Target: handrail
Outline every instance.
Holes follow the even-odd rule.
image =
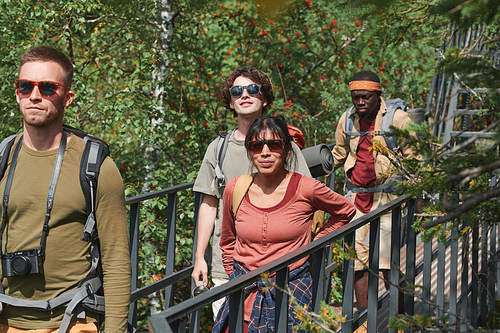
[[[130,302],[134,302],[140,299],[156,292],[179,281],[184,279],[190,277],[194,266],[192,265],[184,269],[169,276],[165,277],[146,286],[136,290],[132,292],[130,298]]]
[[[181,191],[188,190],[194,186],[194,182],[189,182],[128,198],[124,201],[130,208],[129,218],[130,222],[130,233],[132,277],[132,283],[129,313],[129,327],[133,328],[137,328],[137,301],[142,298],[146,297],[163,289],[165,290],[165,299],[167,303],[173,301],[173,295],[172,286],[177,282],[185,279],[189,277],[193,269],[193,265],[183,269],[179,272],[174,272],[175,262],[175,238],[176,230],[175,226],[177,193]],[[147,200],[163,197],[168,198],[167,213],[168,236],[167,243],[166,277],[140,288],[138,287],[139,277],[139,239],[140,209],[141,203]],[[195,206],[200,204],[196,198],[200,194],[195,194],[194,197]],[[196,243],[196,230],[194,236]],[[199,207],[195,207],[196,212]],[[194,327],[197,324],[193,323]]]
[[[232,280],[225,284],[221,285],[193,298],[189,299],[150,317],[149,322],[153,332],[163,332],[170,329],[166,322],[171,323],[182,319],[188,314],[198,310],[208,305],[214,301],[238,291],[260,279],[262,274],[266,272],[273,273],[288,266],[304,257],[312,254],[326,247],[336,240],[340,240],[360,227],[378,218],[409,200],[405,195],[400,197],[348,224],[294,251],[244,275]]]
[[[410,212],[414,203],[408,197],[402,196],[321,238],[270,263],[216,288],[173,306],[173,285],[180,280],[189,279],[193,264],[174,273],[175,234],[177,193],[192,188],[192,182],[129,198],[125,201],[130,205],[131,253],[133,272],[131,302],[129,321],[132,327],[136,327],[137,308],[135,303],[140,299],[164,289],[167,309],[148,318],[151,332],[162,332],[166,331],[185,332],[186,317],[222,297],[229,296],[231,312],[237,314],[243,309],[242,289],[260,278],[263,272],[276,273],[276,325],[277,332],[284,331],[283,322],[286,326],[286,309],[283,320],[283,306],[289,298],[278,289],[287,286],[288,266],[299,259],[312,254],[313,262],[313,311],[319,311],[319,303],[324,297],[325,290],[329,296],[328,279],[334,264],[325,265],[325,249],[336,240],[344,239],[344,245],[353,246],[355,230],[370,222],[370,230],[378,230],[380,217],[392,210],[392,251],[391,258],[394,267],[399,267],[399,236],[401,224],[401,206],[406,203]],[[470,325],[476,327],[486,322],[486,315],[491,309],[496,295],[495,288],[499,289],[500,279],[488,277],[497,271],[490,267],[494,258],[490,258],[489,253],[497,254],[496,245],[500,240],[492,230],[490,236],[486,228],[482,227],[473,232],[471,244],[476,242],[481,232],[483,254],[479,255],[477,250],[472,250],[472,263],[468,269],[472,271],[473,283],[467,283],[467,267],[459,273],[455,267],[451,267],[450,273],[457,282],[462,275],[462,288],[459,296],[454,288],[446,287],[438,278],[437,295],[438,314],[444,306],[445,293],[449,292],[450,298],[449,313],[456,313],[458,301],[462,305],[472,302]],[[169,229],[167,244],[167,264],[166,277],[141,288],[137,288],[138,276],[138,236],[141,202],[158,197],[168,197],[167,211],[167,222]],[[369,269],[373,272],[369,277],[368,310],[357,317],[353,317],[353,293],[354,269],[352,260],[344,260],[343,273],[343,315],[347,320],[342,325],[342,332],[353,331],[364,321],[368,321],[367,332],[378,332],[378,311],[394,315],[398,310],[398,297],[391,297],[388,304],[388,295],[398,295],[399,272],[396,268],[391,268],[391,289],[378,299],[378,256],[372,255],[378,251],[374,249],[370,255]],[[441,245],[436,250],[432,249],[431,243],[426,243],[423,261],[417,263],[415,259],[416,251],[416,234],[411,226],[413,214],[407,213],[408,222],[405,227],[406,243],[406,277],[408,285],[414,285],[417,276],[424,277],[423,285],[430,287],[431,273],[431,263],[437,262],[440,274],[445,274],[445,250],[451,245],[452,256],[451,260],[457,261],[457,240],[450,240],[451,244]],[[413,294],[407,294],[404,298],[404,310],[411,314],[415,311],[430,312],[428,303],[423,304],[421,310],[417,310]],[[201,195],[195,193],[194,245],[196,244],[198,208],[201,202]],[[242,316],[238,315],[230,318],[230,331],[239,331]],[[190,332],[199,332],[199,315],[191,315]],[[370,244],[378,244],[381,235],[370,233]],[[421,299],[427,302],[431,300],[431,294],[427,290],[422,292]],[[453,323],[464,325],[462,319],[453,317]],[[468,263],[469,258],[462,254],[461,263]],[[467,314],[461,309],[461,317],[466,318]],[[493,248],[487,249],[487,238]],[[488,283],[489,288],[479,287]],[[461,246],[468,246],[466,242]]]
[[[142,194],[132,197],[126,199],[125,202],[126,205],[130,205],[141,202],[147,200],[176,193],[183,190],[186,190],[194,186],[194,181],[177,185],[168,188]]]

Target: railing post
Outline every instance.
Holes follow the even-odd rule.
[[[173,274],[175,270],[175,257],[176,223],[176,215],[177,193],[168,194],[167,221],[166,258],[166,276]],[[174,305],[173,290],[173,286],[172,285],[165,287],[165,307],[168,308]]]
[[[495,292],[496,299],[500,299],[500,261],[499,259],[500,251],[497,250],[495,253],[495,257],[496,275],[496,294]],[[496,241],[499,245],[500,243],[500,223],[496,223],[494,228],[498,228],[497,236],[498,234]]]
[[[276,272],[275,305],[275,332],[287,332],[288,322],[288,308],[289,296],[287,292],[289,281],[289,268],[288,266]]]
[[[444,315],[443,308],[444,310],[444,293],[445,295],[444,287],[444,283],[445,283],[444,279],[437,279],[436,304],[438,308],[436,312],[437,317]],[[446,245],[439,242],[438,247],[438,260],[437,277],[445,277],[446,255]],[[443,234],[446,229],[446,222],[443,225]]]
[[[400,259],[400,244],[401,222],[401,206],[397,206],[399,207],[393,209],[392,214],[391,237],[391,255],[390,280],[390,300],[389,317],[394,316],[398,314],[399,302],[400,274],[399,269],[401,260]],[[394,330],[389,330],[390,333]]]
[[[320,309],[321,302],[324,297],[325,269],[325,256],[324,247],[314,252],[313,257],[313,268],[312,291],[313,295],[312,302],[312,307],[314,312],[318,313]]]
[[[197,245],[198,231],[198,223],[199,209],[201,204],[202,198],[202,194],[198,192],[194,192],[194,209],[193,232],[193,243],[192,262],[194,265],[195,261],[195,257]],[[191,314],[190,319],[190,332],[195,333],[200,332],[200,313],[201,312],[197,311]],[[191,278],[191,290],[198,286],[196,284]]]
[[[433,237],[430,240],[424,243],[423,271],[423,282],[424,288],[422,291],[422,302],[423,300],[422,309],[422,313],[430,314],[431,309],[429,303],[431,299],[432,281],[432,251]],[[431,222],[433,219],[431,217]]]
[[[474,328],[478,328],[478,305],[479,283],[479,279],[478,277],[479,273],[478,269],[479,257],[478,251],[472,250],[472,262],[471,266],[472,272],[472,279],[471,302],[471,324]],[[472,243],[473,249],[478,240],[479,236],[479,224],[476,220],[472,232]]]
[[[487,286],[487,280],[488,260],[487,253],[488,249],[487,244],[488,241],[487,236],[488,231],[487,224],[483,221],[481,229],[482,227],[481,261],[480,286],[480,314],[479,325],[484,327],[486,324],[486,316],[488,312],[487,305],[487,296],[488,291]]]
[[[228,325],[229,333],[242,333],[244,328],[244,303],[245,289],[241,289],[236,291],[229,295],[229,306]]]
[[[462,320],[467,320],[468,316],[468,306],[469,296],[468,298],[469,290],[468,280],[469,278],[469,254],[470,256],[469,247],[469,234],[466,234],[463,240],[462,247],[462,255],[461,259],[462,267],[461,293],[461,314]],[[460,327],[460,332],[467,332],[467,326],[464,322]],[[468,221],[464,220],[463,227],[467,227],[467,222]]]
[[[451,314],[449,321],[449,325],[453,325],[457,323],[457,297],[458,263],[458,242],[457,240],[458,232],[457,228],[453,228],[451,233],[450,258],[450,274],[449,307],[449,311]]]
[[[408,200],[406,235],[407,234],[406,262],[406,276],[409,284],[414,286],[415,282],[415,271],[416,249],[416,235],[415,231],[412,226],[414,221],[414,217],[415,199]],[[414,297],[412,293],[408,294],[405,294],[404,310],[406,314],[413,315],[414,313]]]
[[[326,303],[326,304],[330,304],[331,302],[332,280],[332,273],[330,270],[329,272],[325,277],[325,293],[323,299]],[[333,245],[332,245],[325,247],[326,255],[326,260],[325,273],[326,271],[326,267],[328,267],[332,264],[333,256]]]
[[[353,309],[354,287],[354,260],[344,259],[343,262],[344,271],[343,272],[343,283],[342,314],[346,319],[342,326],[342,333],[353,332]],[[346,252],[354,246],[355,238],[355,230],[344,237],[344,248]]]
[[[489,289],[488,296],[489,312],[492,313],[495,311],[495,298],[496,292],[495,294],[496,270],[497,260],[496,249],[496,223],[491,227],[490,238],[489,236],[490,246],[488,260],[489,266],[488,264]]]
[[[130,236],[130,243],[131,275],[131,290],[132,292],[138,289],[138,241],[140,213],[140,203],[135,203],[130,206],[129,218]],[[132,302],[129,306],[129,316],[128,320],[130,333],[137,327],[137,302]]]
[[[377,332],[378,297],[379,272],[380,236],[380,218],[376,218],[370,222],[369,235],[369,260],[368,289],[368,302],[367,333],[373,333]]]

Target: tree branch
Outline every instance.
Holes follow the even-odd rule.
[[[129,22],[127,21],[142,21],[146,22],[150,25],[153,26],[158,29],[161,30],[161,27],[158,23],[151,21],[139,18],[127,18],[114,14],[108,14],[99,17],[95,19],[90,20],[86,20],[87,23],[94,23],[98,21],[102,20],[107,17],[112,17]]]
[[[447,177],[447,182],[451,182],[454,183],[458,181],[461,181],[460,185],[462,186],[471,179],[479,176],[487,172],[500,168],[500,160],[498,160],[489,164],[474,168],[464,170],[456,174]]]
[[[448,151],[448,155],[456,152],[464,147],[465,147],[472,143],[477,139],[478,139],[478,135],[471,137],[465,141],[453,147],[453,148]],[[480,131],[479,133],[484,133],[488,132],[495,127],[500,124],[500,119],[491,124],[486,128]],[[448,146],[449,142],[445,144]],[[462,133],[466,131],[463,131],[459,133]]]
[[[334,52],[327,55],[321,60],[318,62],[312,67],[302,76],[300,80],[299,79],[300,84],[303,84],[306,77],[308,77],[314,70],[322,65],[330,58],[335,55],[339,53],[351,43],[357,39],[365,29],[365,27],[362,27],[355,36],[351,37],[353,38],[348,38],[341,46],[339,49]]]
[[[496,197],[500,196],[500,185],[486,192],[479,193],[469,200],[461,204],[452,204],[448,202],[446,205],[450,213],[445,216],[441,217],[437,219],[424,224],[422,227],[424,229],[428,229],[443,223],[457,218],[464,213],[474,208],[483,202]],[[443,205],[445,202],[443,199]],[[446,193],[445,196],[446,199]]]
[[[478,45],[482,38],[484,34],[484,32],[481,26],[479,27],[480,31],[480,36],[476,38],[476,39],[475,43],[466,50],[468,44],[469,46],[470,35],[471,37],[472,28],[469,28],[468,35],[467,39],[468,38],[467,42],[464,47],[460,52],[459,56],[463,56],[463,55],[467,56],[471,56],[470,52]]]
[[[284,94],[285,102],[286,104],[288,100],[287,98],[286,89],[285,89],[283,81],[281,72],[279,66],[278,61],[276,61],[276,66],[278,70],[278,72],[280,79],[282,87]]]
[[[448,12],[448,15],[451,15],[457,12],[458,11],[459,11],[465,6],[471,3],[474,0],[468,0],[464,2],[452,9]]]

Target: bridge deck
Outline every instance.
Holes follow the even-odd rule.
[[[443,307],[447,312],[449,309],[449,299],[452,282],[450,273],[452,264],[457,266],[458,275],[453,282],[456,286],[458,297],[461,293],[462,283],[461,274],[463,267],[463,243],[460,239],[458,243],[457,262],[452,263],[451,246],[447,246],[445,250],[444,284]],[[437,288],[439,276],[438,275],[438,260],[434,259],[431,265],[431,279],[430,302],[435,305],[437,300]],[[416,277],[415,281],[416,291],[414,313],[421,313],[423,302],[421,296],[423,289],[423,277],[424,273],[420,272]],[[382,306],[378,312],[378,332],[388,332],[387,326],[389,319],[389,306]],[[417,236],[416,251],[416,262],[421,263],[424,259],[424,244],[421,239]],[[471,285],[473,278],[473,271],[470,266],[471,266],[470,254],[473,250],[472,242],[468,242],[468,254],[467,258],[468,272],[468,284]],[[385,289],[382,273],[380,274],[379,287],[379,299],[385,299],[388,301],[388,294]],[[406,245],[400,251],[401,264],[400,271],[406,272]],[[439,245],[437,239],[432,239],[432,251],[437,251]],[[335,312],[340,315],[342,312],[342,304],[334,304]],[[366,323],[356,330],[355,333],[361,333],[366,332]],[[430,316],[436,316],[436,308],[431,306]],[[482,256],[482,244],[479,244],[478,256]],[[469,300],[468,305],[467,318],[470,318],[470,309],[471,305]],[[481,260],[479,260],[477,271],[481,271]],[[487,248],[490,248],[490,237],[488,237]],[[457,307],[457,313],[460,314],[460,304]]]

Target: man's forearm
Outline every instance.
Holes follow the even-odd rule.
[[[215,224],[215,220],[217,213],[218,203],[218,199],[214,196],[204,195],[202,203],[200,207],[198,221],[198,231],[197,246],[195,256],[196,259],[203,258],[213,232]]]

